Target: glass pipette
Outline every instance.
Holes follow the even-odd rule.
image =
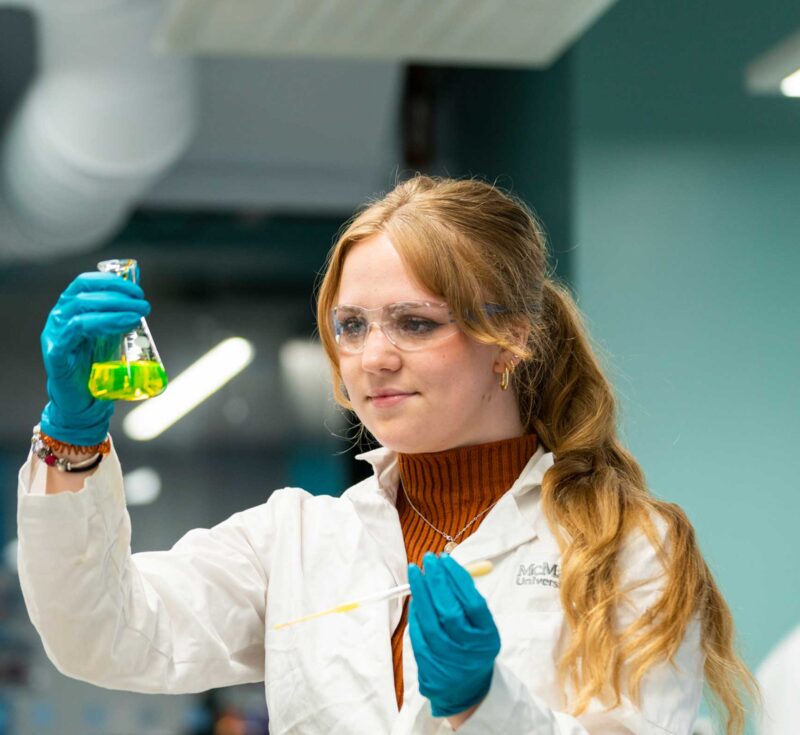
[[[402,597],[410,594],[410,584],[404,584],[383,591],[341,604],[329,609],[298,618],[284,623],[276,624],[273,629],[278,630],[292,625],[332,614],[348,612],[357,608],[370,604]],[[493,564],[487,560],[483,560],[466,565],[465,568],[473,578],[488,575],[493,569]]]

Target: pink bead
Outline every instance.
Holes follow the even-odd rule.
[[[51,455],[46,456],[44,460],[46,465],[50,466],[54,466],[56,464],[57,460],[58,459],[54,456],[56,455],[49,454]]]

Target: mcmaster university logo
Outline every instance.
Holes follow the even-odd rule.
[[[552,587],[558,588],[560,575],[559,564],[557,563],[539,562],[541,563],[521,564],[519,568],[516,581],[516,585],[534,585]]]

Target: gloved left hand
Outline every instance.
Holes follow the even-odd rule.
[[[477,590],[470,574],[446,553],[440,558],[429,552],[424,558],[424,575],[415,564],[409,565],[409,580],[412,597],[409,608],[409,633],[417,664],[420,693],[431,701],[433,716],[446,717],[460,713],[483,700],[490,687],[494,662],[500,650],[500,636],[485,600]]]
[[[111,273],[89,272],[77,276],[61,295],[49,315],[40,339],[47,380],[48,403],[41,415],[41,431],[64,443],[86,446],[96,445],[105,440],[115,402],[94,399],[87,386],[96,349],[100,344],[119,344],[122,335],[135,327],[151,308],[139,286]]]

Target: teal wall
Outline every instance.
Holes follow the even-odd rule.
[[[800,621],[800,476],[796,461],[800,426],[800,99],[752,97],[744,91],[743,76],[747,63],[800,26],[800,4],[774,0],[709,0],[703,1],[619,0],[564,57],[546,71],[474,70],[451,71],[449,133],[445,148],[446,172],[494,177],[526,198],[545,220],[561,275],[571,283],[619,399],[621,436],[641,463],[653,493],[683,506],[694,524],[702,550],[734,614],[744,657],[754,669],[772,646]]]
[[[621,0],[573,50],[574,189],[572,195],[573,281],[592,332],[602,346],[621,401],[623,438],[641,462],[654,493],[682,505],[694,523],[705,555],[734,613],[746,658],[754,666],[800,618],[800,533],[800,479],[796,462],[800,423],[800,99],[750,97],[743,89],[743,67],[770,45],[800,27],[800,3],[715,0],[700,3]]]
[[[437,114],[439,134],[437,144],[439,162],[432,172],[452,176],[478,176],[494,182],[524,199],[535,212],[546,229],[551,253],[551,265],[561,278],[570,280],[573,243],[572,227],[573,157],[574,146],[571,54],[567,55],[545,72],[516,69],[450,69],[442,74],[439,108]]]

